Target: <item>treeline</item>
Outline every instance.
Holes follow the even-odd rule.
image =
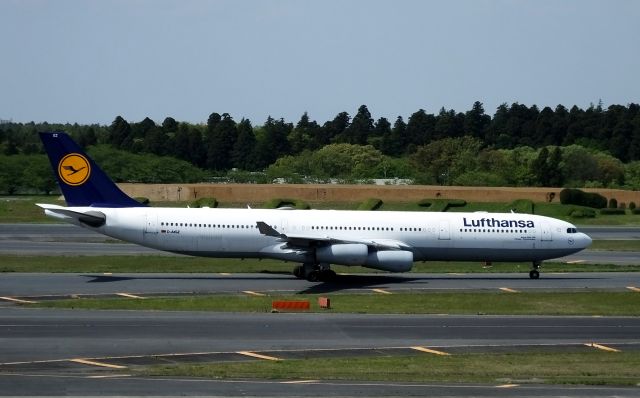
[[[361,105],[353,117],[344,111],[324,123],[315,122],[306,112],[296,124],[270,117],[261,125],[255,127],[248,118],[236,121],[228,114],[212,113],[205,124],[191,124],[168,117],[160,124],[148,118],[132,124],[118,115],[110,126],[67,124],[6,123],[0,126],[0,151],[8,156],[42,153],[37,131],[66,130],[83,147],[105,144],[114,149],[147,156],[168,156],[186,161],[205,172],[192,170],[193,177],[224,175],[234,169],[261,173],[246,178],[263,182],[278,178],[292,181],[340,179],[345,181],[378,178],[408,178],[420,183],[452,185],[572,185],[638,187],[640,152],[640,105],[612,105],[605,109],[600,104],[583,110],[574,105],[570,110],[559,104],[555,109],[517,104],[499,106],[493,116],[486,114],[481,102],[475,102],[470,110],[464,112],[442,109],[435,115],[419,109],[405,121],[400,115],[392,122],[383,117],[374,120],[366,105]],[[115,174],[119,181],[147,181],[143,174]],[[170,175],[177,180],[179,173],[163,173],[152,180]]]

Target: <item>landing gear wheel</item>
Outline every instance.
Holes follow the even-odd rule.
[[[315,271],[311,271],[307,276],[307,280],[311,282],[316,282],[320,281],[321,277],[321,273],[319,271],[313,270]]]
[[[535,270],[531,270],[529,274],[530,278],[533,279],[539,279],[540,273],[539,275],[539,271]]]
[[[293,275],[297,277],[298,278],[302,278],[304,277],[303,272],[303,267],[301,266],[295,266],[293,270]]]
[[[337,276],[338,275],[334,271],[330,269],[326,269],[326,270],[321,271],[321,280],[327,282],[334,281]]]

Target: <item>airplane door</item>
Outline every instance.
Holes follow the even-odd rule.
[[[541,241],[552,241],[552,234],[550,226],[546,223],[541,224]]]
[[[147,213],[146,216],[146,222],[144,232],[146,234],[158,234],[157,214],[153,213]]]
[[[157,242],[158,238],[158,231],[157,214],[154,212],[148,212],[145,217],[146,217],[145,225],[143,233],[143,238],[145,242],[153,244]]]
[[[439,232],[438,239],[441,240],[450,240],[450,233],[449,222],[447,221],[440,221],[439,226]]]

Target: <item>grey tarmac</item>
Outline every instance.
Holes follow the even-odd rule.
[[[640,288],[640,272],[592,272],[542,273],[540,279],[534,281],[527,276],[528,269],[520,273],[456,274],[342,274],[333,282],[311,282],[286,274],[267,273],[205,274],[166,273],[156,274],[138,273],[107,274],[95,273],[0,273],[0,297],[33,298],[44,296],[111,295],[118,293],[125,293],[137,295],[188,294],[241,294],[246,291],[269,293],[291,293],[371,292],[374,288],[395,291],[489,291],[507,288],[523,291],[581,291],[587,289],[627,291],[631,287]]]
[[[435,347],[441,350],[453,350],[457,347],[475,345],[493,346],[545,344],[583,344],[594,342],[624,349],[625,345],[634,345],[637,351],[640,341],[640,317],[466,316],[420,315],[306,314],[241,314],[184,312],[51,310],[10,307],[0,311],[0,333],[3,349],[0,370],[0,395],[207,395],[306,396],[319,395],[342,396],[396,396],[419,395],[458,396],[638,396],[638,388],[526,385],[503,388],[497,385],[455,384],[332,382],[328,381],[297,384],[282,383],[290,380],[270,381],[236,380],[215,381],[177,378],[143,378],[120,376],[128,370],[106,371],[101,367],[88,365],[81,371],[65,371],[64,366],[53,368],[37,363],[7,370],[7,363],[95,358],[99,362],[116,361],[118,356],[214,352],[338,349],[420,346]]]

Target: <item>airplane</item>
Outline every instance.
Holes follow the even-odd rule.
[[[531,262],[529,278],[538,279],[542,261],[576,253],[589,246],[593,240],[570,223],[545,216],[513,213],[461,212],[452,213],[440,212],[361,211],[203,208],[155,208],[144,205],[126,195],[65,132],[48,132],[39,133],[67,205],[38,204],[46,215],[117,239],[168,252],[205,257],[274,259],[299,263],[293,270],[294,275],[314,282],[332,280],[336,275],[329,265],[360,266],[392,272],[409,272],[415,261]]]

